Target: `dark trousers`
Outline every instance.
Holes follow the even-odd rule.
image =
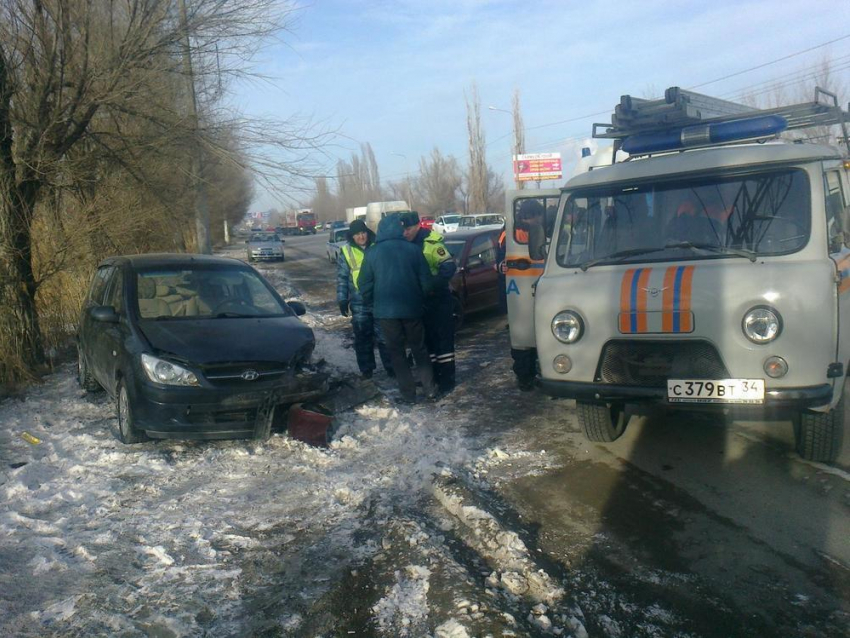
[[[374,352],[375,340],[377,344],[380,357],[385,370],[391,375],[393,368],[389,353],[383,341],[379,326],[371,313],[353,313],[352,318],[352,325],[354,337],[354,348],[358,367],[361,373],[375,372],[376,362]]]
[[[447,292],[429,297],[426,302],[426,311],[424,316],[425,336],[426,343],[433,369],[434,382],[441,392],[449,392],[454,389],[456,380],[453,303],[451,293]]]
[[[433,373],[428,353],[425,346],[423,322],[419,319],[379,319],[380,327],[387,349],[389,353],[403,399],[410,401],[416,400],[416,385],[407,360],[405,345],[411,350],[415,361],[419,378],[426,396],[434,395]]]

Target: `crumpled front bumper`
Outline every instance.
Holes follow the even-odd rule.
[[[327,373],[305,372],[270,381],[253,384],[242,383],[221,387],[184,387],[164,386],[143,381],[137,384],[131,404],[135,426],[153,438],[202,439],[226,439],[251,437],[261,420],[268,418],[270,411],[278,406],[286,406],[299,402],[314,400],[326,394],[329,386]]]

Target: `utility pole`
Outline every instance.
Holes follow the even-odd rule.
[[[492,111],[498,111],[506,113],[512,116],[513,120],[512,168],[517,191],[524,189],[524,183],[520,181],[517,169],[517,159],[524,149],[524,138],[521,130],[522,122],[521,117],[516,109],[518,106],[518,95],[515,95],[515,111],[510,111],[490,105],[488,109]],[[519,122],[520,128],[516,127]]]
[[[183,33],[183,67],[187,80],[189,116],[190,124],[193,135],[192,164],[191,169],[195,195],[194,202],[196,234],[196,251],[203,254],[212,254],[209,235],[209,211],[204,176],[204,166],[199,131],[199,123],[197,111],[197,102],[192,64],[186,4],[185,0],[180,0],[180,10]]]

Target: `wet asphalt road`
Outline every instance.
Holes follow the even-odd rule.
[[[624,437],[610,445],[588,443],[580,433],[572,402],[516,391],[511,377],[506,317],[491,313],[469,319],[457,337],[458,375],[461,386],[455,402],[443,409],[441,416],[476,414],[473,427],[496,443],[546,451],[558,458],[557,468],[498,467],[470,495],[524,539],[550,573],[558,573],[573,589],[571,596],[595,616],[619,618],[619,628],[589,623],[590,635],[659,635],[622,619],[647,617],[646,610],[659,601],[679,615],[682,636],[850,636],[850,456],[847,445],[836,469],[802,461],[795,455],[790,423],[741,422],[715,418],[664,414],[632,419]],[[326,257],[326,235],[286,238],[287,261],[279,265],[313,312],[335,314],[335,270]]]

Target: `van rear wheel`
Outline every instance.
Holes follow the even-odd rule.
[[[848,420],[848,413],[850,407],[847,400],[847,393],[850,389],[850,385],[845,377],[843,392],[841,399],[833,409],[826,413],[809,411],[805,410],[797,414],[793,422],[796,451],[804,459],[811,461],[826,463],[833,463],[837,458],[841,450],[845,424]]]
[[[624,405],[618,404],[600,404],[577,402],[577,409],[578,419],[586,438],[591,441],[598,442],[612,442],[618,439],[624,432],[629,420],[625,413]]]

